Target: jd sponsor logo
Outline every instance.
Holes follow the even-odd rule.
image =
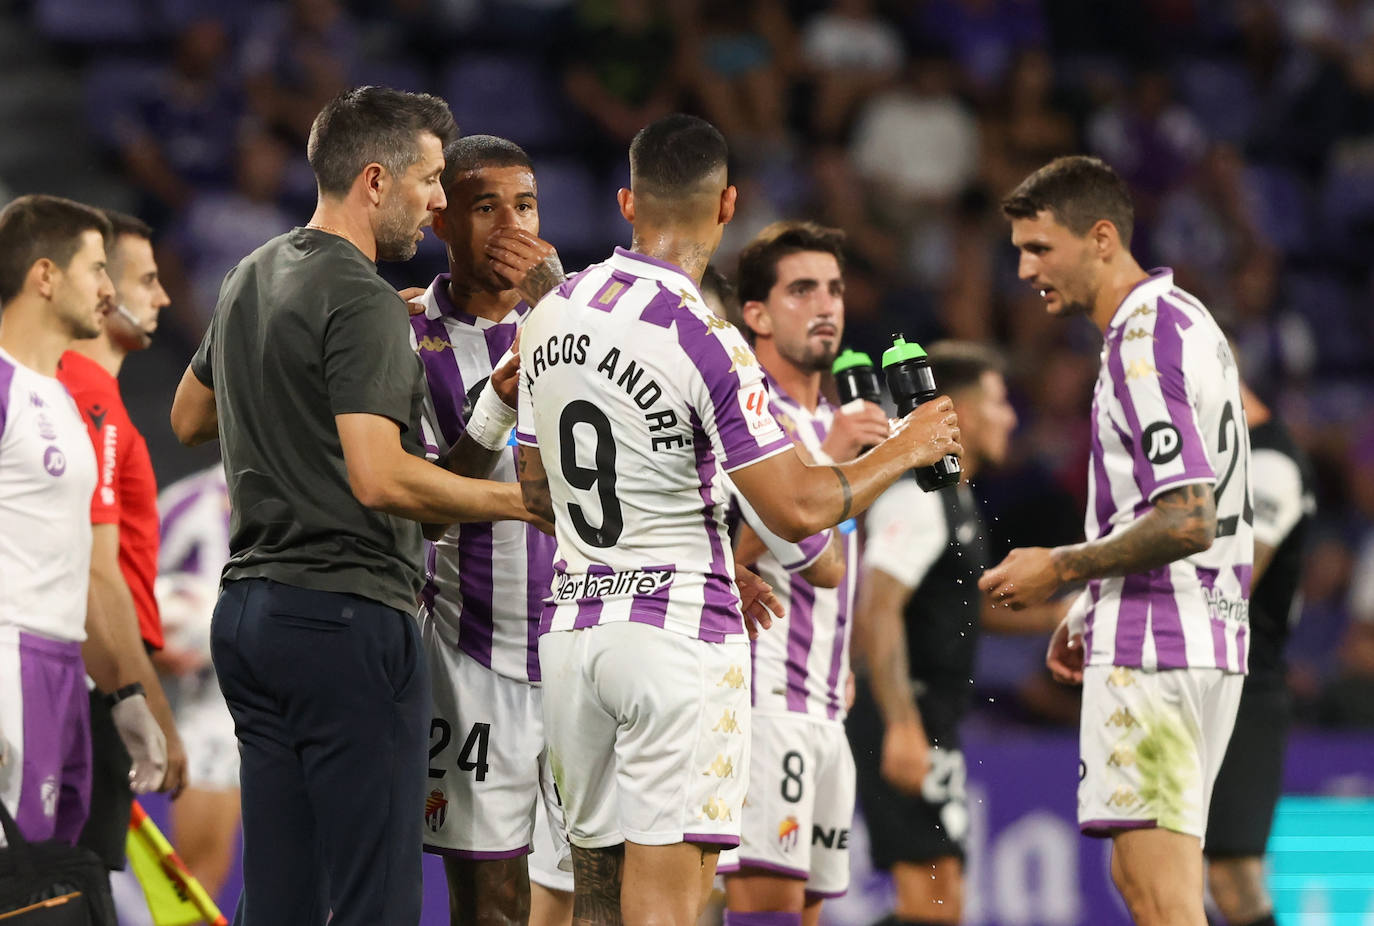
[[[1181,441],[1179,431],[1169,422],[1156,422],[1145,429],[1142,438],[1142,442],[1147,458],[1152,464],[1159,465],[1167,464],[1179,456],[1181,449]]]

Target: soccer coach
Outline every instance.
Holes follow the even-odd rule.
[[[366,86],[335,97],[314,121],[307,150],[320,195],[311,223],[273,239],[245,258],[225,279],[211,324],[177,390],[170,419],[175,433],[187,445],[220,437],[231,502],[230,556],[212,626],[212,655],[240,743],[244,842],[244,890],[235,919],[236,924],[320,924],[416,924],[421,908],[421,832],[430,686],[413,613],[421,583],[421,523],[528,519],[518,486],[461,478],[424,461],[419,421],[424,386],[419,360],[410,348],[407,306],[378,274],[375,261],[411,259],[433,212],[446,206],[440,179],[444,147],[458,132],[446,103],[434,97]]]

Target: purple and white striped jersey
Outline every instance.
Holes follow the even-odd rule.
[[[574,276],[539,303],[522,335],[518,441],[539,448],[555,507],[558,551],[553,588],[541,621],[542,633],[635,620],[699,639],[718,642],[744,632],[724,518],[730,490],[724,475],[792,447],[769,410],[762,370],[741,334],[707,309],[696,283],[673,265],[619,248],[611,258]]]
[[[97,480],[97,463],[89,434],[71,394],[60,381],[28,368],[0,348],[0,624],[61,641],[84,641],[92,538],[90,507]]]
[[[223,465],[217,464],[172,483],[159,494],[160,533],[157,592],[166,638],[180,647],[209,654],[210,622],[223,568],[229,557],[230,515],[229,497]]]
[[[786,617],[753,641],[753,704],[758,711],[802,713],[842,723],[846,714],[845,691],[848,676],[852,609],[857,561],[856,533],[842,524],[835,532],[843,544],[846,565],[844,577],[836,588],[816,588],[797,572],[808,563],[788,569],[779,559],[765,529],[759,532],[771,551],[757,562],[757,572],[773,589],[784,607]],[[820,448],[833,423],[835,409],[823,396],[814,414],[789,396],[769,377],[772,413],[792,440],[806,447],[814,458],[823,458]],[[830,532],[818,536],[828,540]]]
[[[1133,524],[1162,492],[1191,483],[1212,484],[1216,501],[1217,531],[1211,549],[1145,573],[1091,581],[1086,591],[1085,643],[1089,664],[1153,668],[1216,668],[1241,674],[1246,671],[1249,597],[1253,556],[1253,520],[1249,479],[1249,438],[1240,398],[1238,370],[1223,334],[1200,302],[1174,285],[1172,270],[1156,270],[1125,297],[1107,329],[1093,402],[1091,469],[1085,531],[1091,541]]]
[[[429,550],[421,604],[423,615],[435,620],[439,639],[502,676],[528,682],[540,682],[537,642],[539,618],[553,578],[554,539],[520,521],[456,524]],[[426,376],[425,422],[427,435],[441,455],[455,444],[467,425],[466,412],[495,367],[505,361],[521,322],[528,317],[528,306],[522,301],[499,324],[458,310],[448,295],[449,274],[440,274],[421,298],[427,311],[411,317],[412,343],[422,360]],[[488,477],[496,481],[516,482],[516,449],[513,440]]]

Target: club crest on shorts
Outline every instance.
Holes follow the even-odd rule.
[[[796,817],[789,815],[780,822],[778,828],[778,838],[779,846],[785,851],[790,851],[795,848],[799,840],[800,824]]]
[[[443,792],[434,788],[426,798],[424,815],[426,824],[432,832],[437,833],[444,824],[449,803]]]

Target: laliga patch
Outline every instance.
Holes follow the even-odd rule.
[[[1168,422],[1157,422],[1146,428],[1142,437],[1142,444],[1147,458],[1152,464],[1159,465],[1167,464],[1179,456],[1181,449],[1181,439],[1178,429]]]
[[[760,382],[739,392],[737,397],[749,431],[756,437],[769,436],[777,432],[778,424],[768,407],[768,395],[765,386]]]

